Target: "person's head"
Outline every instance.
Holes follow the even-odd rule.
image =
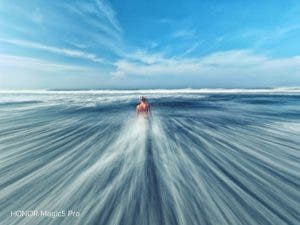
[[[143,96],[141,96],[140,99],[141,102],[146,102],[146,98]]]

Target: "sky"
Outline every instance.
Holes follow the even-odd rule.
[[[0,89],[98,89],[116,88],[120,89],[145,88],[248,88],[300,86],[300,0],[268,0],[264,1],[252,0],[234,0],[230,1],[220,0],[113,0],[55,0],[51,1],[37,0],[0,0]]]

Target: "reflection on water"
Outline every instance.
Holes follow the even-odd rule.
[[[60,93],[54,92],[17,94],[9,93],[0,95],[0,224],[58,224],[143,225],[149,224],[154,225],[231,224],[299,224],[300,218],[300,96],[296,94],[245,94],[233,93],[227,94],[183,93],[151,93],[147,95],[152,102],[153,116],[151,121],[135,116],[135,105],[138,95],[130,91],[126,93]],[[26,217],[10,216],[10,212],[17,210],[42,210],[53,212],[73,210],[80,212],[80,216],[46,216]]]

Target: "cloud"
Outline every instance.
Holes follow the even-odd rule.
[[[182,57],[186,56],[187,55],[188,55],[196,50],[203,42],[204,41],[198,41],[196,42],[184,52],[181,56]]]
[[[185,80],[193,81],[197,84],[197,79],[201,80],[202,79],[216,81],[220,81],[227,85],[231,81],[235,82],[235,80],[241,82],[255,78],[259,82],[266,83],[269,81],[279,82],[285,79],[285,76],[293,77],[300,83],[300,56],[286,58],[274,59],[245,50],[236,50],[234,51],[219,52],[197,58],[169,58],[157,57],[149,55],[148,57],[144,56],[142,57],[153,59],[150,63],[146,64],[144,59],[140,62],[126,59],[120,60],[115,63],[115,71],[111,74],[117,77],[148,77],[153,79],[160,78],[163,80],[163,76],[178,78],[184,83]],[[256,83],[254,79],[252,83]]]
[[[183,38],[185,39],[190,38],[194,38],[196,35],[196,30],[178,30],[171,34],[172,37],[177,38]]]
[[[68,57],[68,61],[72,62],[72,58],[82,59],[81,65],[86,63],[87,67],[80,67],[75,65],[78,60],[73,61],[74,65],[59,64],[43,60],[44,54],[39,55],[41,59],[35,59],[27,57],[0,55],[1,73],[22,75],[23,70],[36,74],[43,72],[62,75],[70,73],[88,76],[93,68],[88,69],[89,62],[94,62],[93,66],[99,66],[99,70],[105,70],[106,75],[111,74],[115,81],[122,78],[128,79],[123,86],[133,83],[139,85],[145,80],[167,85],[165,77],[167,82],[176,81],[178,85],[185,85],[187,81],[192,84],[205,80],[211,80],[210,84],[221,83],[227,84],[237,81],[262,82],[271,84],[275,78],[283,80],[296,81],[300,84],[299,72],[300,65],[299,56],[283,58],[273,58],[247,50],[220,51],[215,49],[227,49],[235,45],[231,45],[236,39],[251,40],[251,45],[236,46],[244,48],[255,45],[255,41],[266,34],[260,41],[264,43],[270,40],[279,38],[299,30],[299,25],[279,27],[272,32],[259,33],[255,30],[244,34],[238,30],[234,33],[223,34],[218,38],[211,37],[198,29],[195,24],[190,21],[165,18],[158,20],[152,19],[156,26],[166,29],[167,35],[160,34],[158,38],[153,37],[155,41],[146,43],[147,51],[140,49],[139,45],[143,40],[134,42],[130,39],[130,35],[124,38],[122,28],[118,20],[118,16],[109,1],[102,0],[84,1],[80,0],[70,4],[66,2],[51,2],[46,4],[36,1],[29,4],[8,4],[11,8],[0,7],[0,12],[12,12],[10,20],[0,22],[0,27],[3,32],[0,36],[0,42],[8,44],[5,49],[9,52],[20,52],[20,47],[25,48],[29,51],[34,49],[53,54],[55,60],[58,55]],[[194,56],[213,51],[218,51],[204,56]],[[48,43],[58,43],[53,45]]]
[[[97,62],[103,60],[97,56],[97,52],[103,53],[103,56],[109,55],[115,57],[119,55],[123,47],[122,38],[122,29],[118,22],[115,12],[108,1],[94,0],[86,0],[88,1],[79,0],[71,4],[65,1],[50,2],[44,3],[41,1],[34,1],[27,4],[22,4],[6,3],[0,6],[1,17],[0,22],[0,27],[1,31],[0,38],[5,39],[25,41],[34,41],[35,44],[44,45],[43,47],[36,45],[32,46],[41,49],[51,51],[52,53],[63,54],[74,57],[82,57]],[[78,43],[84,46],[89,46],[90,53],[86,52],[85,54],[78,52],[70,47],[69,43]],[[44,48],[50,43],[56,43],[55,46],[48,46],[48,49]],[[58,51],[62,47],[64,51]],[[45,40],[50,40],[50,42],[45,42]],[[4,17],[8,17],[7,21]]]
[[[97,0],[96,3],[100,12],[103,14],[115,29],[121,32],[122,30],[119,24],[117,18],[116,20],[116,15],[114,10],[112,8],[108,1],[101,0]]]
[[[47,89],[52,88],[56,89],[59,88],[94,88],[112,85],[109,74],[105,69],[88,67],[69,64],[58,63],[40,59],[2,54],[0,54],[0,89],[36,89],[45,88]]]
[[[139,62],[140,63],[151,64],[160,62],[164,62],[168,59],[165,58],[163,53],[156,53],[148,54],[148,53],[144,51],[139,49],[139,50],[134,51],[123,55],[123,59],[125,59]]]
[[[258,48],[256,47],[261,47],[263,46],[272,44],[277,43],[281,45],[280,41],[285,38],[298,35],[299,37],[298,33],[300,29],[300,25],[298,24],[284,24],[271,29],[248,29],[242,32],[237,33],[233,35],[231,33],[231,37],[233,36],[241,38],[244,40],[250,39],[253,44],[253,47]],[[227,38],[231,38],[228,36],[227,34]]]
[[[86,24],[88,29],[81,27],[79,30],[85,29],[85,34],[91,34],[92,37],[96,29],[98,35],[106,35],[115,40],[121,40],[121,36],[122,30],[120,26],[116,17],[115,13],[107,1],[105,4],[103,1],[83,2],[80,1],[73,4],[61,3],[62,7],[71,13],[71,16],[76,15],[81,22]]]
[[[80,58],[99,63],[103,63],[104,59],[97,56],[91,53],[76,50],[63,48],[53,47],[55,46],[50,46],[38,43],[28,41],[13,39],[0,39],[0,42],[3,42],[23,47],[41,50],[48,52],[62,55],[70,57]]]
[[[28,57],[15,56],[11,55],[0,54],[0,74],[4,74],[10,69],[14,70],[22,71],[25,69],[32,71],[35,70],[35,71],[58,72],[58,71],[62,73],[67,72],[87,72],[91,71],[88,67],[78,66],[66,64],[62,64],[50,62],[45,60]]]

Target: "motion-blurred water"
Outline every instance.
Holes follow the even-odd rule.
[[[300,224],[300,91],[247,91],[237,90],[216,92],[212,90],[150,90],[144,91],[47,91],[0,92],[0,224],[10,225],[17,224],[38,225],[42,224],[117,225],[188,225],[199,224],[224,225],[255,225],[260,224],[269,225]],[[147,96],[152,106],[152,120],[148,121],[135,117],[135,107],[138,97],[143,94]],[[22,216],[10,214],[18,210],[39,210],[53,212],[47,216]],[[62,216],[58,214],[63,210],[67,213],[69,209],[81,215]]]

